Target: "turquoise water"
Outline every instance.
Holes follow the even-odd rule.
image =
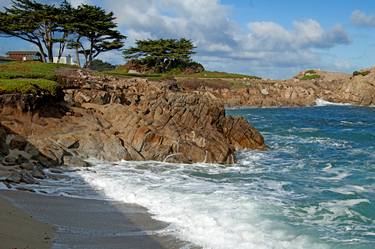
[[[238,154],[238,163],[231,166],[200,164],[187,165],[148,161],[144,162],[121,162],[113,163],[93,161],[96,166],[88,169],[69,173],[66,180],[45,182],[35,188],[54,194],[92,198],[101,198],[142,205],[147,208],[154,218],[171,224],[160,234],[170,234],[206,249],[375,249],[375,108],[365,108],[346,106],[326,106],[324,107],[256,109],[243,109],[227,110],[228,114],[246,117],[252,124],[262,132],[269,147],[269,151],[243,151]]]
[[[227,111],[230,114],[244,116],[256,127],[261,131],[270,147],[269,152],[259,153],[259,160],[251,160],[260,170],[260,174],[252,173],[241,177],[241,181],[261,181],[279,181],[282,185],[279,192],[272,190],[264,190],[264,198],[275,199],[278,213],[271,212],[267,214],[288,224],[299,233],[308,234],[312,237],[327,244],[332,248],[375,248],[375,109],[345,106],[325,106],[327,107],[271,109],[240,109]],[[243,164],[248,160],[249,153],[244,152],[238,155]]]

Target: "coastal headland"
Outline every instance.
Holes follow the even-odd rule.
[[[375,103],[374,69],[351,75],[310,70],[301,73],[290,80],[278,81],[265,80],[256,77],[234,76],[221,73],[212,77],[202,74],[189,77],[168,77],[155,79],[143,76],[133,77],[109,73],[100,73],[69,67],[59,66],[48,71],[48,77],[53,76],[56,82],[54,87],[43,88],[34,83],[35,79],[29,84],[32,90],[24,92],[18,89],[9,90],[3,89],[0,98],[0,155],[1,163],[0,170],[1,180],[8,184],[23,182],[34,183],[46,177],[43,169],[62,165],[85,167],[90,165],[84,160],[91,158],[107,161],[132,160],[151,160],[182,163],[192,163],[196,162],[230,164],[236,161],[235,151],[246,149],[265,150],[267,147],[261,134],[243,118],[226,116],[224,107],[253,106],[269,107],[290,106],[313,106],[317,99],[333,102],[369,106]],[[36,66],[41,67],[42,63],[14,63],[17,67]]]
[[[316,77],[305,77],[311,73],[304,72],[292,79],[283,81],[274,81],[248,77],[223,78],[195,77],[169,77],[157,79],[142,77],[133,77],[99,73],[72,67],[54,68],[55,85],[40,86],[37,79],[31,80],[26,91],[18,89],[9,91],[3,88],[0,97],[0,181],[9,188],[29,191],[33,190],[18,184],[37,184],[42,179],[60,180],[64,177],[62,173],[70,167],[90,167],[86,160],[94,158],[105,161],[134,160],[152,160],[176,163],[192,163],[196,162],[230,164],[236,162],[236,150],[245,150],[249,149],[266,150],[267,146],[261,134],[243,118],[226,116],[225,107],[257,106],[266,107],[293,106],[313,106],[317,99],[334,102],[368,106],[374,104],[374,70],[365,74],[349,75],[315,71]],[[146,223],[157,230],[164,225],[152,220],[144,209],[137,207],[139,217],[132,214],[133,207],[127,206],[119,207],[113,203],[65,198],[49,197],[26,193],[1,191],[1,210],[8,210],[11,216],[1,217],[2,221],[13,225],[24,223],[25,235],[15,234],[25,239],[25,245],[32,245],[36,248],[50,248],[52,240],[56,236],[64,243],[74,245],[82,243],[84,236],[76,238],[71,234],[64,234],[58,225],[65,226],[53,219],[60,217],[70,217],[67,212],[58,215],[54,213],[62,204],[67,206],[80,205],[107,208],[114,205],[119,212],[110,211],[114,216],[125,217],[121,224],[138,230],[139,234],[108,238],[96,237],[95,244],[100,245],[111,243],[115,246],[130,243],[136,248],[148,243],[156,248],[179,248],[184,243],[172,238],[161,238],[157,236],[146,236],[144,230],[150,229],[134,225],[127,217],[134,217],[138,223],[147,218],[151,221]],[[12,244],[14,240],[12,229],[7,229],[5,234],[6,240]],[[42,202],[51,207],[45,212],[36,212],[43,207]],[[88,223],[86,229],[96,229],[97,225],[91,226]],[[70,224],[74,229],[78,224]],[[31,231],[28,227],[38,228]],[[17,78],[11,80],[17,82]]]

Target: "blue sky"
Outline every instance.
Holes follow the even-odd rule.
[[[334,71],[352,72],[357,69],[375,66],[375,0],[316,0],[312,1],[290,0],[171,0],[108,0],[104,1],[94,0],[71,0],[72,4],[86,3],[98,5],[115,12],[120,30],[129,37],[126,42],[129,47],[138,39],[155,38],[178,38],[183,37],[191,39],[198,47],[195,59],[204,64],[207,69],[252,74],[270,78],[287,78],[292,76],[303,69],[312,68]],[[15,39],[8,39],[0,38],[0,55],[11,49],[34,49],[31,45]],[[119,51],[103,54],[102,59],[117,64],[124,63]],[[6,6],[11,0],[0,0],[0,6]]]

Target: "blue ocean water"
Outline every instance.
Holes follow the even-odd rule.
[[[246,117],[264,135],[269,151],[243,151],[238,153],[238,163],[231,166],[204,164],[183,165],[149,161],[145,162],[121,162],[113,163],[94,161],[96,167],[69,173],[69,179],[46,183],[34,187],[51,193],[90,198],[101,198],[138,204],[147,208],[154,218],[171,224],[160,234],[170,234],[204,248],[221,249],[302,249],[322,248],[343,249],[375,249],[375,108],[367,108],[347,106],[325,106],[305,108],[256,108],[227,110],[227,114]]]
[[[261,172],[258,176],[250,173],[247,177],[250,182],[254,177],[258,177],[265,181],[269,180],[283,183],[280,189],[288,194],[281,195],[273,190],[264,191],[266,199],[273,199],[275,194],[279,212],[267,214],[288,224],[299,233],[307,234],[332,248],[375,248],[375,109],[349,106],[327,106],[323,107],[303,108],[249,109],[228,110],[228,114],[244,116],[256,127],[261,131],[270,147],[269,151],[259,154],[259,160],[251,160]],[[242,164],[246,164],[249,156],[249,152],[244,152],[239,155]]]

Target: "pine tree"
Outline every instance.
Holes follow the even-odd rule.
[[[58,44],[58,59],[60,59],[63,53],[66,48],[74,48],[77,53],[77,60],[79,54],[83,54],[85,58],[85,66],[89,66],[92,61],[101,53],[121,48],[124,45],[123,40],[127,38],[121,34],[117,29],[117,24],[114,22],[115,18],[112,12],[107,13],[104,9],[96,6],[87,5],[83,5],[73,8],[67,0],[62,1],[60,5],[47,4],[43,4],[33,0],[14,0],[12,6],[0,12],[0,35],[8,37],[16,37],[28,42],[32,43],[37,46],[42,56],[43,61],[53,62],[54,49],[54,45]]]
[[[65,9],[69,5],[65,0],[60,6],[38,3],[37,1],[27,0],[14,0],[13,5],[9,8],[5,8],[4,12],[0,12],[0,34],[4,36],[17,37],[28,42],[35,44],[38,48],[42,56],[42,60],[46,62],[46,56],[49,62],[53,62],[53,51],[55,43],[63,43],[65,42],[63,29],[61,24],[62,20],[62,17],[66,16]]]
[[[69,45],[70,48],[75,48],[77,55],[83,54],[85,61],[85,67],[89,67],[92,61],[101,53],[122,48],[124,44],[123,40],[127,38],[117,30],[117,25],[114,21],[115,19],[113,12],[107,12],[103,9],[97,6],[86,5],[84,4],[74,10],[74,21],[72,27],[74,36]]]
[[[187,65],[192,63],[191,55],[195,53],[193,50],[195,48],[192,42],[184,38],[178,40],[176,39],[169,39],[147,40],[140,40],[136,41],[136,46],[124,50],[123,53],[125,59],[129,59],[154,68],[159,71],[165,72],[171,69],[180,65]]]

